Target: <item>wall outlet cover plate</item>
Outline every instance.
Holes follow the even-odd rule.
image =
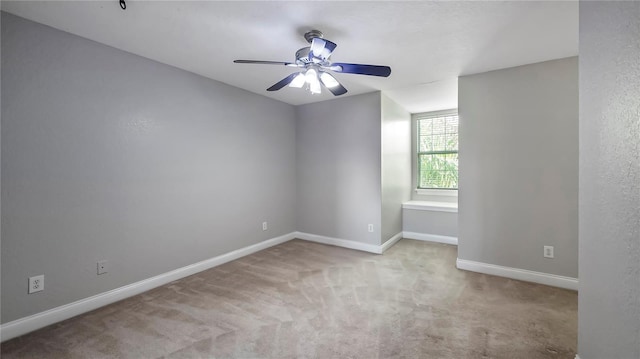
[[[28,283],[29,283],[28,288],[28,294],[39,292],[44,290],[44,275],[37,275],[39,276],[30,277]]]

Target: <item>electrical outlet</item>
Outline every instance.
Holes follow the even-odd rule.
[[[108,263],[106,260],[102,260],[97,262],[97,274],[99,275],[104,274],[108,272]]]
[[[373,224],[368,224],[368,232],[374,232],[374,229]]]
[[[543,253],[545,258],[554,258],[554,247],[552,246],[544,246],[544,253]]]
[[[264,230],[265,232],[268,228],[268,224],[267,222],[263,222],[262,225],[263,232]]]
[[[44,275],[40,275],[38,276],[30,277],[28,283],[29,283],[28,294],[37,293],[35,292],[43,291],[44,289]]]

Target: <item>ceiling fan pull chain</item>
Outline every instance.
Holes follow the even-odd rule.
[[[119,4],[122,9],[122,10],[126,10],[126,4],[125,0],[119,0]]]

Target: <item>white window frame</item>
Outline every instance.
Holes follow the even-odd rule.
[[[412,187],[417,195],[434,196],[458,196],[458,189],[424,189],[418,188],[418,150],[417,135],[418,131],[417,126],[417,122],[418,118],[423,118],[426,116],[432,116],[434,117],[458,114],[458,108],[452,109],[412,114]]]

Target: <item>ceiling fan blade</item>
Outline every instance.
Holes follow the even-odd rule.
[[[267,91],[276,91],[288,85],[299,73],[293,73],[267,89]]]
[[[337,72],[346,73],[366,75],[374,76],[387,77],[391,74],[391,68],[387,66],[371,65],[358,64],[344,63],[332,63],[330,69]]]
[[[344,94],[347,93],[347,89],[343,86],[340,83],[339,85],[329,88],[328,86],[327,89],[335,96],[339,96]]]
[[[309,58],[317,57],[325,61],[332,53],[337,46],[338,45],[328,40],[316,37],[317,38],[313,38],[310,49]]]
[[[298,67],[298,65],[294,63],[287,62],[271,61],[251,60],[235,60],[232,62],[236,63],[247,64],[259,64],[278,65],[282,65],[294,67]]]
[[[320,76],[320,80],[322,83],[333,95],[338,96],[345,94],[348,90],[338,82],[333,76],[326,72],[322,72]]]

